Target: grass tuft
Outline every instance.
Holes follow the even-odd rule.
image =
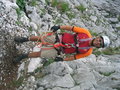
[[[80,5],[75,7],[76,9],[82,12],[84,12],[86,9],[82,4]]]

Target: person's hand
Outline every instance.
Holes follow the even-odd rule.
[[[51,30],[54,32],[56,32],[59,28],[60,30],[60,26],[55,26],[51,27]]]
[[[59,57],[56,57],[54,61],[58,62],[59,61],[63,61],[63,58]]]

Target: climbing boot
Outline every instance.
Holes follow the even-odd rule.
[[[16,58],[15,59],[13,62],[14,63],[18,63],[23,59],[28,58],[28,54],[21,54]]]
[[[21,43],[29,41],[30,40],[26,37],[15,37],[14,40],[16,42]]]

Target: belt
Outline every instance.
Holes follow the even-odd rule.
[[[56,32],[55,37],[56,40],[55,43],[60,42],[60,40],[58,34]],[[59,48],[60,49],[56,48],[55,48],[58,53],[58,55],[60,55],[61,49]]]

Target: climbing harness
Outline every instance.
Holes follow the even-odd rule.
[[[43,44],[44,45],[51,46],[46,48],[45,47],[41,49],[47,50],[52,49],[54,48],[58,50],[56,51],[60,51],[57,49],[61,47],[65,49],[66,48],[70,49],[71,48],[76,48],[76,49],[79,54],[78,50],[81,49],[88,49],[93,48],[91,46],[85,47],[81,47],[79,46],[79,42],[84,42],[92,40],[92,38],[78,39],[77,40],[76,35],[73,43],[66,43],[62,42],[59,40],[58,39],[59,39],[58,35],[56,36],[57,38],[57,40],[58,42],[54,44],[47,42],[44,41],[47,37],[53,35],[53,34],[57,34],[58,33],[52,32],[45,32],[45,35],[44,33],[42,37],[41,35],[39,39],[38,37],[37,44],[39,48],[41,48]],[[42,40],[41,41],[41,42],[38,41]],[[72,51],[72,50],[73,49],[69,50]]]

